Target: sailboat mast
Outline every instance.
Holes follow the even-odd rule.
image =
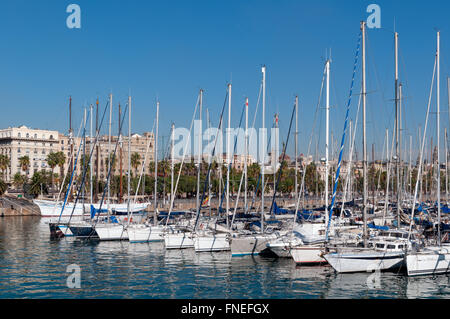
[[[93,106],[91,103],[90,108],[90,147],[90,152],[92,155],[93,149]],[[91,156],[89,165],[90,167],[90,203],[92,206],[93,200],[93,171],[92,160],[92,156]]]
[[[298,96],[296,96],[295,99],[296,124],[295,139],[295,186],[294,190],[295,198],[295,203],[296,201],[297,203],[299,194],[298,193]]]
[[[120,172],[118,173],[120,174],[119,181],[119,203],[122,203],[123,191],[123,174],[122,163],[123,151],[123,147],[122,136],[120,131],[121,123],[121,106],[119,102],[119,115],[118,124],[119,130],[118,135],[120,151],[119,168]]]
[[[437,131],[437,193],[438,215],[438,244],[441,245],[441,232],[440,234],[441,228],[440,224],[441,222],[441,211],[440,188],[440,31],[437,31],[437,71],[436,75],[437,79],[437,87],[436,91],[437,103],[437,125],[436,123]]]
[[[110,98],[109,105],[110,110],[109,117],[109,123],[108,142],[108,171],[112,170],[111,169],[112,162],[111,141],[111,131],[112,115],[113,101],[112,92],[109,97]],[[107,178],[107,205],[108,216],[109,216],[110,206],[110,178]]]
[[[99,168],[100,164],[99,153],[99,143],[100,145],[99,141],[96,145],[96,193],[95,191],[96,197],[98,197],[99,191]],[[96,104],[96,136],[100,141],[99,128],[99,122],[98,124],[99,117],[99,113],[98,115],[99,109],[99,101],[97,97]]]
[[[208,193],[207,200],[209,208],[209,216],[211,219],[212,212],[210,203],[211,201],[211,175],[209,174],[207,174],[208,179],[207,181],[208,189]],[[207,136],[206,137],[209,142],[210,139],[210,124],[209,111],[207,107],[206,110],[206,134]],[[209,151],[208,152],[207,157],[208,159],[207,164],[209,169],[211,162],[211,155]]]
[[[364,247],[367,247],[367,196],[367,154],[366,131],[366,55],[365,48],[366,42],[365,36],[366,23],[361,21],[362,37],[362,87],[363,121],[363,231]]]
[[[399,107],[399,100],[398,93],[399,95],[398,74],[398,34],[396,31],[394,35],[395,39],[395,125],[396,133],[395,131],[396,137],[396,156],[397,188],[397,227],[400,228],[400,213],[401,209],[400,196],[400,132],[399,125],[400,127],[399,112],[400,112]]]
[[[204,90],[200,89],[199,106],[199,119],[198,140],[198,162],[197,183],[197,207],[199,212],[201,211],[200,192],[200,177],[201,173],[202,153],[202,117],[203,95],[203,91]]]
[[[129,114],[128,121],[128,163],[127,194],[127,215],[129,221],[130,213],[130,201],[131,175],[131,96],[129,96],[128,99],[128,112]]]
[[[447,128],[443,129],[445,130],[445,181],[446,187],[445,185],[446,193],[446,201],[448,204],[448,141],[447,132]]]
[[[262,101],[262,134],[260,148],[261,146],[261,153],[262,157],[261,162],[261,187],[262,191],[261,214],[261,233],[264,233],[264,211],[265,201],[264,197],[265,187],[265,176],[264,172],[265,160],[265,148],[266,143],[265,139],[266,135],[265,128],[265,104],[266,76],[266,66],[262,67],[263,80],[262,87],[263,92]]]
[[[175,137],[174,133],[175,127],[174,123],[172,123],[172,128],[171,137],[172,141],[171,152],[171,198],[172,196],[171,201],[173,203],[175,194],[174,193],[174,143]]]
[[[74,166],[73,159],[73,139],[72,120],[72,99],[70,95],[69,100],[69,134],[70,154],[70,174],[72,174]],[[69,195],[68,200],[70,201],[72,197],[71,194],[71,192],[69,192]]]
[[[229,203],[229,194],[230,192],[229,187],[229,182],[231,166],[231,105],[232,89],[232,85],[231,82],[228,86],[229,95],[228,96],[228,119],[227,140],[227,171],[226,192],[226,221],[227,229],[230,225],[229,224],[228,217],[230,204]]]
[[[156,124],[155,137],[155,141],[154,146],[155,144],[154,157],[154,208],[154,216],[153,223],[156,227],[157,221],[157,182],[158,178],[157,174],[158,168],[158,140],[159,120],[159,101],[157,101],[156,106]]]
[[[247,213],[247,199],[248,179],[247,171],[248,169],[248,144],[249,140],[248,127],[248,107],[249,105],[248,98],[246,98],[245,105],[245,141],[244,162],[244,190],[245,188],[244,195],[244,213]]]
[[[329,216],[328,215],[328,202],[329,174],[329,109],[329,101],[330,67],[330,60],[327,60],[326,63],[326,125],[325,158],[326,161],[325,166],[326,171],[325,174],[325,225],[328,225]]]

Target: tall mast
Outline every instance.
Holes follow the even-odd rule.
[[[227,171],[226,192],[226,217],[227,229],[230,225],[229,224],[228,217],[230,204],[229,203],[229,192],[230,194],[229,186],[229,182],[231,166],[231,105],[232,89],[232,85],[230,82],[228,85],[229,96],[228,94],[228,119],[227,140]]]
[[[119,126],[119,130],[118,135],[120,151],[119,168],[120,172],[119,183],[119,203],[122,203],[123,191],[123,175],[122,164],[123,150],[123,146],[122,135],[120,131],[121,123],[121,106],[119,102],[119,121],[118,119]]]
[[[83,120],[84,125],[83,144],[83,157],[82,164],[83,170],[86,169],[86,162],[85,164],[86,156],[86,128],[87,122],[87,110],[85,106],[84,111],[84,122]],[[83,187],[82,189],[82,193],[83,207],[85,203],[85,187]]]
[[[441,215],[440,184],[440,31],[438,31],[437,34],[437,75],[436,73],[437,81],[437,125],[436,123],[437,129],[437,192],[438,214],[438,242],[441,246],[441,232],[440,234],[441,229],[440,225],[441,221]]]
[[[325,177],[325,225],[328,225],[329,216],[328,215],[328,199],[329,175],[329,110],[330,112],[329,103],[329,96],[330,74],[330,60],[327,60],[326,63],[326,134],[325,157],[326,161],[325,166],[326,170]]]
[[[198,133],[198,162],[197,183],[197,205],[198,211],[200,214],[201,210],[200,193],[200,177],[201,173],[202,153],[202,117],[203,95],[203,91],[204,90],[200,89],[199,104],[199,125],[200,125]]]
[[[364,247],[367,247],[367,196],[367,154],[366,131],[366,70],[366,63],[365,40],[366,42],[365,35],[366,23],[361,21],[362,37],[362,91],[363,113],[363,229],[364,233],[363,237],[364,241]]]
[[[411,195],[413,195],[412,184],[412,135],[410,135],[410,139],[409,152],[409,179],[410,191]]]
[[[295,99],[296,120],[295,142],[295,187],[294,192],[295,196],[295,200],[297,203],[299,194],[297,193],[298,191],[298,96],[296,96]]]
[[[157,224],[157,182],[158,178],[157,174],[158,168],[158,140],[159,120],[159,101],[157,101],[156,108],[156,128],[155,133],[156,133],[155,137],[155,141],[154,146],[155,144],[154,157],[154,164],[155,162],[154,169],[154,180],[155,178],[154,185],[154,220],[153,220],[155,227]]]
[[[113,106],[112,102],[113,98],[111,93],[109,97],[110,98],[109,105],[110,110],[109,119],[109,124],[108,143],[108,173],[111,169],[112,163],[111,140],[111,132],[112,114],[112,110]],[[110,204],[110,178],[107,178],[107,193],[108,191],[107,197],[108,195],[107,204],[107,208],[108,214],[109,216]]]
[[[96,104],[96,136],[98,139],[96,146],[96,193],[95,191],[96,197],[98,197],[99,191],[99,168],[100,164],[99,151],[100,138],[99,131],[99,122],[98,124],[99,116],[99,101],[97,97]]]
[[[175,137],[174,133],[175,127],[174,123],[172,123],[172,128],[171,137],[172,141],[171,150],[171,198],[172,196],[171,201],[173,203],[175,194],[174,193],[174,143]]]
[[[400,113],[399,106],[399,99],[398,94],[399,96],[398,75],[398,34],[396,31],[394,35],[395,39],[395,123],[396,133],[395,131],[396,137],[396,156],[397,188],[397,227],[400,228],[400,213],[401,209],[400,196],[401,191],[400,190],[400,130],[399,125],[400,127],[399,111]]]
[[[208,199],[209,213],[210,219],[212,214],[211,201],[211,175],[209,172],[208,177]],[[210,122],[209,111],[207,107],[206,112],[206,117],[207,137],[208,142],[210,139]],[[211,163],[211,154],[208,150],[208,155],[207,153],[208,159],[208,167],[210,167]]]
[[[129,221],[130,213],[130,198],[131,178],[131,109],[131,96],[129,96],[128,99],[128,111],[129,115],[128,120],[129,120],[128,127],[128,164],[127,193],[127,215]]]
[[[91,103],[90,108],[90,152],[92,155],[93,151],[93,106]],[[93,171],[92,160],[92,156],[91,156],[89,165],[90,167],[90,203],[92,206],[93,200]]]
[[[246,98],[245,103],[245,141],[244,162],[244,190],[245,188],[244,195],[244,213],[247,213],[247,197],[248,181],[248,177],[247,173],[248,165],[247,160],[248,162],[248,144],[249,140],[248,127],[248,106],[249,106],[248,102],[248,98]]]
[[[446,187],[445,185],[446,193],[446,201],[448,204],[448,143],[447,132],[447,128],[443,129],[445,130],[445,181]]]
[[[261,162],[261,171],[262,169],[261,176],[262,201],[261,206],[261,233],[264,233],[264,212],[265,200],[264,196],[265,186],[265,174],[264,170],[265,162],[265,152],[266,144],[265,139],[266,135],[265,126],[265,104],[266,76],[266,66],[262,67],[263,80],[262,87],[263,85],[262,110],[262,142],[260,145],[262,149],[261,150],[262,157]]]
[[[74,166],[73,159],[73,139],[72,120],[72,99],[70,95],[69,100],[69,134],[70,154],[70,174],[72,174]],[[69,200],[72,198],[71,193],[70,191],[69,194]]]

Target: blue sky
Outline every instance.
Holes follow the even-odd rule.
[[[267,103],[266,118],[268,127],[275,112],[280,112],[281,136],[285,138],[295,94],[300,97],[300,151],[306,153],[321,82],[326,50],[332,49],[331,80],[331,129],[335,138],[341,139],[343,123],[360,23],[370,15],[366,11],[368,4],[375,3],[381,7],[381,29],[368,29],[367,66],[368,95],[367,128],[369,144],[376,143],[376,154],[381,157],[385,128],[392,130],[394,86],[394,29],[400,34],[400,79],[404,85],[404,135],[411,134],[416,144],[418,125],[423,127],[436,47],[436,28],[441,30],[441,128],[449,127],[446,80],[450,72],[449,52],[450,32],[448,16],[450,5],[449,1],[330,1],[269,1],[265,0],[219,1],[144,1],[140,0],[120,1],[45,0],[41,1],[3,1],[0,13],[1,42],[0,93],[2,109],[0,127],[23,125],[66,132],[68,128],[68,97],[73,97],[74,126],[78,126],[84,106],[94,102],[98,96],[103,107],[110,92],[114,93],[115,111],[119,102],[125,104],[130,91],[133,98],[132,130],[139,133],[152,130],[156,98],[161,102],[160,125],[161,135],[168,135],[172,121],[178,126],[189,127],[199,88],[205,89],[205,108],[209,109],[213,125],[217,124],[228,81],[233,82],[233,121],[237,127],[245,96],[250,98],[250,112],[254,111],[261,78],[261,65],[267,65]],[[81,8],[81,30],[66,28],[66,6],[76,2]],[[322,109],[318,125],[319,152],[324,148],[324,113]],[[352,113],[354,118],[358,96],[353,96]],[[357,94],[360,87],[360,67],[355,88]],[[435,134],[434,116],[428,134]],[[258,115],[257,125],[262,123]],[[361,149],[359,139],[356,147]]]

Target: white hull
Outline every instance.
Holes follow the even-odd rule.
[[[74,203],[68,203],[64,206],[64,210],[61,215],[61,212],[63,206],[63,202],[59,202],[44,200],[33,200],[34,203],[39,207],[42,217],[57,217],[61,216],[62,217],[79,216],[83,216],[83,206],[80,202],[75,206]],[[73,210],[73,215],[72,213]]]
[[[257,235],[251,235],[239,236],[231,238],[231,242],[230,246],[232,255],[233,256],[258,255],[261,251],[267,248],[267,244],[268,242],[277,238],[276,235],[270,234],[272,235],[260,234]]]
[[[197,235],[194,239],[194,247],[196,252],[203,252],[224,251],[230,251],[230,244],[228,238],[226,234],[207,234],[205,235]]]
[[[95,230],[100,240],[128,240],[128,233],[124,226],[125,225],[117,224],[108,224],[102,225],[100,224],[95,227]]]
[[[411,254],[407,254],[406,258],[407,272],[408,276],[412,276],[450,273],[450,249],[447,247],[431,247],[424,251]]]
[[[290,252],[292,257],[297,264],[316,264],[327,263],[327,261],[323,258],[322,253],[324,247],[321,245],[304,245],[292,248]]]
[[[157,226],[135,225],[129,225],[127,229],[128,234],[128,238],[130,243],[145,242],[158,242],[164,240],[163,233],[164,235],[164,226]]]
[[[368,249],[362,249],[358,251],[351,251],[339,253],[331,253],[324,256],[328,263],[333,267],[336,272],[341,273],[369,272],[387,270],[397,268],[402,266],[404,262],[404,252],[398,251],[393,252],[379,251]]]
[[[268,242],[266,246],[271,251],[278,257],[281,258],[291,258],[291,250],[293,247],[297,247],[303,244],[301,240],[299,238],[295,237],[281,237],[281,238]]]
[[[165,248],[168,249],[179,249],[194,248],[194,245],[193,234],[189,232],[182,232],[180,233],[173,233],[165,234],[164,237]]]
[[[48,200],[33,200],[34,203],[39,207],[42,217],[57,217],[61,216],[62,217],[79,216],[83,216],[84,211],[90,212],[90,204],[86,204],[78,203],[76,204],[71,202],[67,202],[61,215],[61,211],[63,204],[61,201],[57,202]],[[149,203],[136,203],[134,204],[130,204],[130,211],[135,212],[141,211],[146,209]],[[127,204],[110,204],[109,206],[111,210],[114,210],[120,212],[127,212]],[[98,209],[100,208],[100,204],[93,204],[94,208]],[[106,209],[108,204],[104,203],[103,202],[102,209]]]

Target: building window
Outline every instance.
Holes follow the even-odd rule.
[[[19,139],[21,137],[21,133],[19,131],[18,135]]]
[[[29,133],[26,133],[26,138],[29,138]]]

